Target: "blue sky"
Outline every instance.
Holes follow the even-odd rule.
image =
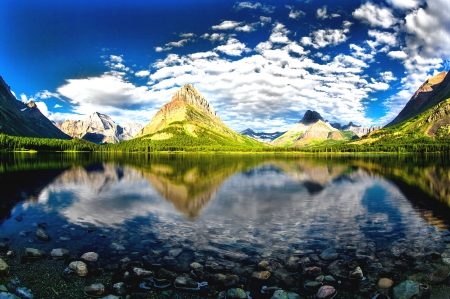
[[[46,0],[2,0],[0,4],[2,15],[0,19],[0,74],[20,100],[35,100],[43,113],[53,120],[81,119],[95,111],[109,115],[118,123],[139,122],[146,124],[179,87],[187,83],[193,84],[213,106],[223,121],[237,132],[249,127],[257,131],[286,130],[301,119],[307,109],[318,111],[327,121],[345,124],[351,121],[361,125],[383,125],[396,116],[423,81],[439,72],[450,68],[450,2],[446,0],[325,1],[321,0],[259,1],[197,0],[186,1]]]

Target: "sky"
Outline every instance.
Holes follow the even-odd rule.
[[[1,0],[0,5],[0,74],[20,101],[36,101],[40,110],[51,120],[81,119],[95,112],[106,114],[119,124],[130,122],[147,123],[181,86],[190,83],[209,101],[225,124],[238,132],[248,128],[258,131],[272,132],[288,130],[299,121],[307,110],[315,110],[331,123],[370,125],[385,125],[397,115],[421,84],[428,78],[450,68],[450,0],[326,1],[322,0],[250,1],[206,0],[146,0],[64,0]]]

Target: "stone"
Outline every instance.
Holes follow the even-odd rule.
[[[314,266],[310,267],[304,268],[302,274],[306,276],[309,276],[316,277],[322,274],[322,269],[320,267],[316,266]]]
[[[196,262],[194,262],[190,264],[190,268],[193,270],[199,270],[203,268],[204,267],[200,264]]]
[[[260,280],[265,280],[269,278],[271,274],[270,273],[269,271],[255,271],[254,273],[253,271],[252,277]]]
[[[45,258],[46,256],[46,254],[42,251],[38,249],[32,248],[26,248],[25,251],[26,256],[29,258],[37,258],[35,259],[41,258]]]
[[[237,275],[231,274],[219,274],[221,273],[213,275],[213,278],[215,283],[219,283],[224,286],[229,287],[233,287],[237,286],[239,282],[239,278]]]
[[[291,292],[290,292],[283,290],[276,290],[271,298],[272,299],[301,299],[301,298],[298,294]]]
[[[18,222],[24,221],[23,220],[23,216],[19,214],[18,216],[14,217],[14,219]]]
[[[70,263],[68,267],[70,270],[75,271],[78,275],[83,277],[88,275],[88,270],[87,266],[84,262],[80,261],[74,261]]]
[[[38,239],[42,240],[47,242],[50,241],[50,236],[40,227],[38,227],[37,230],[36,234],[37,234]]]
[[[125,250],[125,247],[121,244],[115,243],[113,243],[109,246],[114,250],[119,250],[117,251]]]
[[[322,258],[324,260],[328,261],[337,259],[339,255],[338,254],[334,248],[329,248],[325,250],[320,254],[320,258]]]
[[[117,282],[119,283],[115,283],[113,286],[114,293],[118,295],[124,295],[126,292],[126,286],[124,282]]]
[[[153,278],[154,276],[154,272],[152,271],[146,270],[138,267],[134,267],[136,268],[133,268],[133,273],[137,276],[141,278]]]
[[[183,274],[181,275],[176,277],[174,284],[176,288],[190,290],[197,289],[198,287],[198,282],[194,281],[188,274]]]
[[[358,266],[353,270],[351,270],[349,274],[349,278],[353,279],[357,279],[359,280],[363,278],[364,277],[362,269]]]
[[[15,295],[8,292],[1,292],[0,295],[0,299],[20,299],[20,297],[18,297]]]
[[[7,253],[7,257],[10,258],[14,258],[15,256],[15,252],[13,250],[9,250]]]
[[[332,298],[336,293],[335,287],[326,285],[327,286],[322,286],[318,291],[316,295],[316,298],[319,299],[325,299]]]
[[[266,260],[259,262],[258,265],[261,269],[266,269],[268,268],[270,264],[269,261],[264,261]]]
[[[449,277],[450,271],[448,267],[449,266],[437,266],[435,270],[427,277],[428,282],[432,284],[438,284],[442,283]]]
[[[312,291],[318,291],[323,285],[323,283],[321,282],[315,281],[311,281],[304,284],[305,289]]]
[[[163,268],[161,268],[158,272],[158,278],[160,278],[172,280],[176,278],[177,276],[177,274],[173,272],[167,270]]]
[[[246,299],[248,298],[247,294],[243,289],[239,288],[232,288],[227,291],[226,296],[227,299]]]
[[[85,287],[84,290],[84,291],[87,295],[96,296],[101,296],[106,295],[106,291],[104,285],[100,283],[96,283]]]
[[[176,257],[180,255],[183,251],[183,249],[181,248],[177,248],[175,249],[171,249],[168,254],[168,255],[172,257]]]
[[[61,259],[65,258],[69,256],[69,250],[62,248],[55,248],[57,249],[52,249],[51,254],[52,258],[55,259]]]
[[[9,271],[9,267],[7,263],[2,259],[0,257],[0,276],[7,276]]]
[[[121,297],[113,295],[109,294],[111,295],[108,295],[104,297],[100,298],[103,299],[121,299]]]
[[[89,252],[85,253],[80,257],[84,260],[90,262],[97,262],[98,260],[99,255],[97,253],[93,252]]]
[[[394,299],[409,299],[413,297],[414,296],[419,296],[420,290],[419,286],[421,285],[418,282],[410,280],[405,280],[407,281],[404,281],[398,285],[393,289]]]
[[[392,287],[393,285],[393,281],[391,279],[387,278],[381,278],[378,282],[378,287],[383,289],[387,289]]]

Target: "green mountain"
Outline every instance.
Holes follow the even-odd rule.
[[[147,126],[144,127],[135,137],[134,141],[138,140],[142,141],[151,139],[151,143],[156,146],[183,147],[216,146],[247,147],[264,146],[259,142],[246,136],[239,134],[226,126],[217,115],[210,103],[190,84],[186,84],[175,93],[170,102],[166,104],[160,109]]]
[[[350,140],[356,136],[355,132],[347,131],[341,131],[331,126],[328,122],[324,121],[318,112],[308,110],[300,121],[296,124],[287,132],[271,142],[272,145],[277,146],[307,146],[318,145],[326,143],[332,143]]]
[[[1,76],[0,78],[0,133],[16,136],[49,138],[70,139],[72,138],[67,135],[54,126],[52,122],[41,113],[34,102],[30,102],[25,104],[17,100],[10,90],[10,87],[5,82]]]
[[[408,119],[415,116],[436,105],[442,100],[450,97],[450,78],[445,71],[443,71],[437,75],[425,81],[419,88],[405,106],[395,119],[390,122],[386,127],[392,126]]]

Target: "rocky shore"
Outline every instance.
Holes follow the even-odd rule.
[[[46,231],[47,224],[38,224],[35,231],[21,232],[20,236],[28,240],[28,247],[24,247],[24,243],[13,243],[10,238],[3,238],[0,243],[0,298],[149,298],[253,298],[276,299],[315,298],[319,299],[342,298],[391,298],[395,299],[430,298],[447,299],[450,293],[450,248],[447,236],[443,235],[433,244],[409,244],[404,240],[399,240],[387,247],[377,247],[372,243],[361,242],[353,244],[343,244],[318,250],[289,249],[275,244],[271,247],[262,249],[249,243],[238,250],[217,247],[196,248],[193,242],[175,235],[165,239],[149,238],[149,228],[140,227],[133,235],[118,235],[92,226],[70,227],[66,224],[53,235]],[[82,239],[86,240],[95,251],[85,251],[73,245]]]

